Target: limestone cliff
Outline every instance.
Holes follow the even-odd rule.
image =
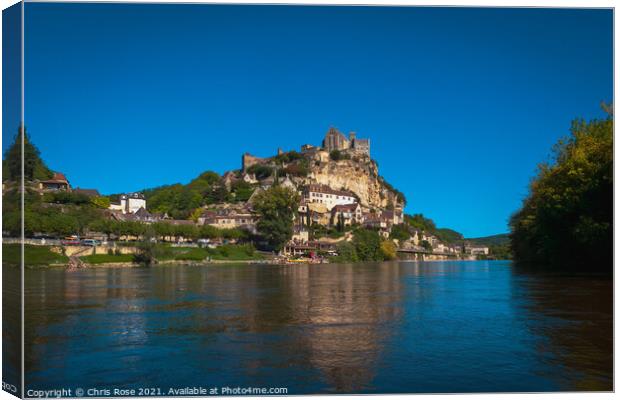
[[[281,182],[283,175],[299,189],[306,185],[315,183],[327,185],[333,189],[341,189],[350,191],[357,195],[363,207],[371,209],[385,209],[391,206],[398,207],[403,207],[402,200],[396,190],[389,185],[379,174],[377,164],[368,155],[353,151],[342,151],[342,159],[336,161],[330,158],[330,154],[326,151],[315,148],[309,151],[283,153],[283,155],[269,158],[258,158],[245,153],[243,160],[243,169],[239,172],[247,174],[244,179],[249,182],[255,179],[251,166],[258,164],[267,166],[279,174]],[[261,186],[273,180],[273,176],[260,180]],[[285,155],[293,153],[296,155],[289,160]],[[296,172],[295,174],[287,172]]]
[[[362,206],[370,208],[379,208],[383,209],[387,208],[389,204],[394,205],[398,205],[397,195],[384,184],[378,173],[378,169],[376,163],[368,158],[357,158],[334,161],[328,159],[325,161],[312,164],[307,178],[305,183],[315,183],[324,184],[336,189],[343,189],[348,190],[356,194],[359,198]]]

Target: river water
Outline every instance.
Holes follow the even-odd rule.
[[[25,364],[27,389],[82,388],[157,388],[165,395],[171,387],[286,387],[289,394],[332,393],[383,393],[612,390],[613,357],[612,280],[608,277],[564,275],[519,270],[509,262],[402,262],[308,266],[240,265],[114,269],[101,268],[69,272],[54,270],[26,270]]]

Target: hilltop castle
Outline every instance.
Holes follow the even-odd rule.
[[[344,134],[334,127],[330,127],[323,140],[321,147],[317,147],[307,144],[301,146],[301,152],[307,154],[313,154],[318,151],[323,151],[329,153],[334,150],[356,153],[370,157],[370,139],[365,139],[357,138],[355,132],[350,132],[348,139]],[[251,166],[257,164],[267,163],[272,158],[262,158],[256,157],[246,152],[242,157],[242,170],[244,171]],[[282,150],[278,148],[278,155],[283,154]]]
[[[342,151],[352,149],[350,150],[370,156],[370,143],[369,139],[364,139],[356,138],[355,132],[350,132],[348,138],[334,127],[330,127],[322,143],[323,149],[329,152],[336,150]]]

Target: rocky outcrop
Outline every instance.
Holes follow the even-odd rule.
[[[351,160],[342,160],[340,161],[331,161],[312,167],[308,178],[313,182],[321,184],[325,184],[335,189],[343,189],[348,190],[354,193],[359,197],[361,206],[371,208],[386,208],[389,204],[396,205],[396,196],[383,185],[379,177],[376,164],[369,160],[366,162],[358,162]]]
[[[309,184],[323,184],[337,190],[347,190],[353,192],[359,199],[362,206],[369,209],[383,209],[394,207],[405,206],[399,202],[398,194],[391,188],[385,182],[379,174],[377,164],[368,155],[354,151],[343,151],[342,159],[335,161],[330,158],[330,154],[326,151],[315,148],[312,152],[303,152],[303,159],[297,159],[288,164],[277,163],[274,157],[268,158],[259,158],[251,156],[245,153],[243,167],[248,168],[248,164],[265,164],[270,165],[275,169],[286,170],[290,165],[303,162],[307,169],[307,176],[290,176],[291,181],[299,188]]]

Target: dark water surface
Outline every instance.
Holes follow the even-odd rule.
[[[72,272],[57,270],[26,270],[26,389],[77,388],[125,388],[158,387],[165,391],[186,386],[286,387],[289,394],[330,393],[612,390],[612,281],[609,277],[567,276],[520,271],[507,262],[403,262],[347,265],[158,267],[126,269],[95,269]]]

